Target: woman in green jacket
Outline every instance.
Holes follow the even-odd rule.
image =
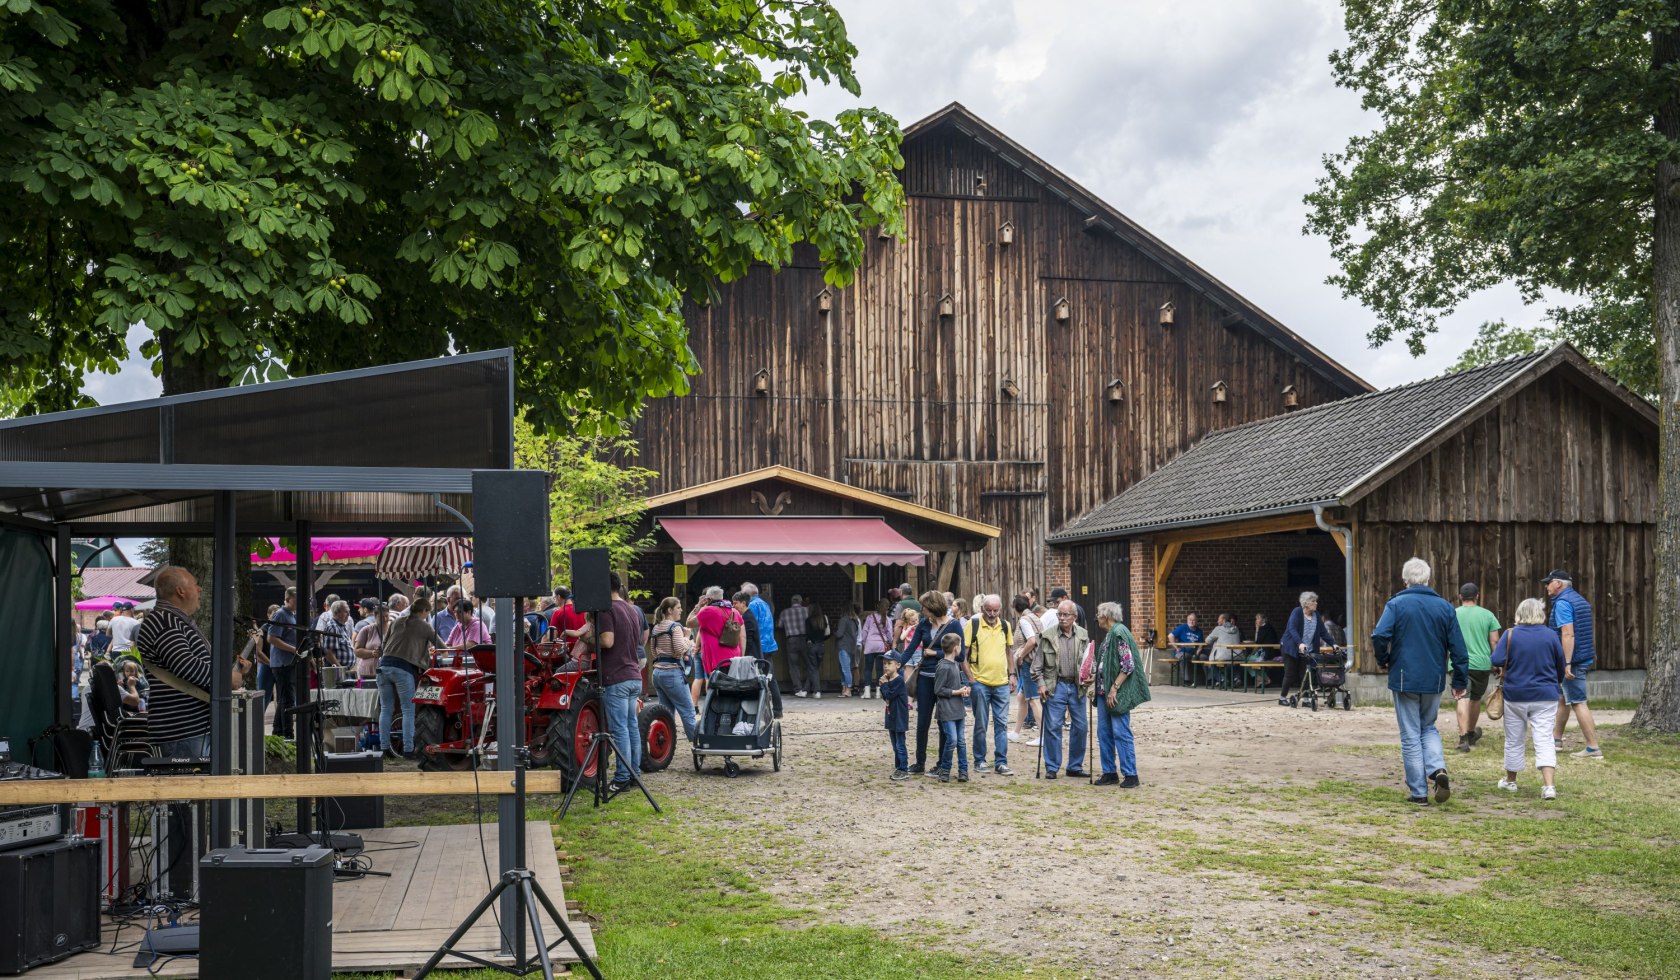
[[[1134,740],[1130,722],[1130,711],[1150,698],[1147,680],[1143,675],[1141,658],[1134,637],[1121,621],[1123,613],[1118,603],[1106,602],[1099,605],[1097,612],[1098,625],[1107,632],[1100,644],[1093,696],[1096,701],[1099,756],[1102,774],[1095,784],[1132,788],[1139,785]]]

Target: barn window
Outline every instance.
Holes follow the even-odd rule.
[[[1316,589],[1320,584],[1319,560],[1312,557],[1289,557],[1287,561],[1287,586],[1292,589]]]

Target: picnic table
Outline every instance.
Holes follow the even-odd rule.
[[[1266,676],[1259,671],[1271,668],[1283,668],[1281,660],[1266,660],[1250,661],[1243,659],[1235,659],[1228,661],[1204,659],[1186,660],[1174,656],[1169,682],[1182,686],[1184,669],[1191,666],[1200,667],[1210,676],[1210,686],[1230,688],[1232,682],[1231,675],[1234,668],[1253,668],[1252,674],[1248,669],[1236,670],[1242,677],[1244,693],[1248,692],[1251,679],[1258,679],[1260,691],[1265,689]],[[1280,650],[1280,644],[1242,643],[1218,644],[1233,651]],[[1205,641],[1201,643],[1190,643],[1170,641],[1169,646],[1176,651],[1200,650],[1209,646]],[[1211,680],[1212,674],[1216,669],[1219,673],[1220,680],[1216,681]],[[1242,652],[1233,655],[1242,658]],[[1192,679],[1191,687],[1197,686]]]

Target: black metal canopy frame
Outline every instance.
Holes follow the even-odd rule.
[[[6,656],[52,657],[51,691],[21,685],[0,689],[0,718],[27,716],[8,708],[52,698],[59,724],[72,724],[68,685],[72,653],[71,537],[213,537],[211,769],[217,775],[232,769],[232,669],[235,646],[234,573],[237,536],[293,536],[301,583],[313,581],[311,543],[313,535],[470,536],[472,470],[513,468],[514,371],[512,350],[496,350],[0,422],[0,528],[34,533],[52,545],[54,651],[11,649]],[[224,848],[232,842],[232,802],[211,804],[211,846]],[[313,622],[313,596],[300,591],[299,623]]]

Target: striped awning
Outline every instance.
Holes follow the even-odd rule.
[[[472,558],[471,539],[446,537],[393,538],[380,554],[375,573],[383,578],[402,581],[440,574],[458,575]]]

